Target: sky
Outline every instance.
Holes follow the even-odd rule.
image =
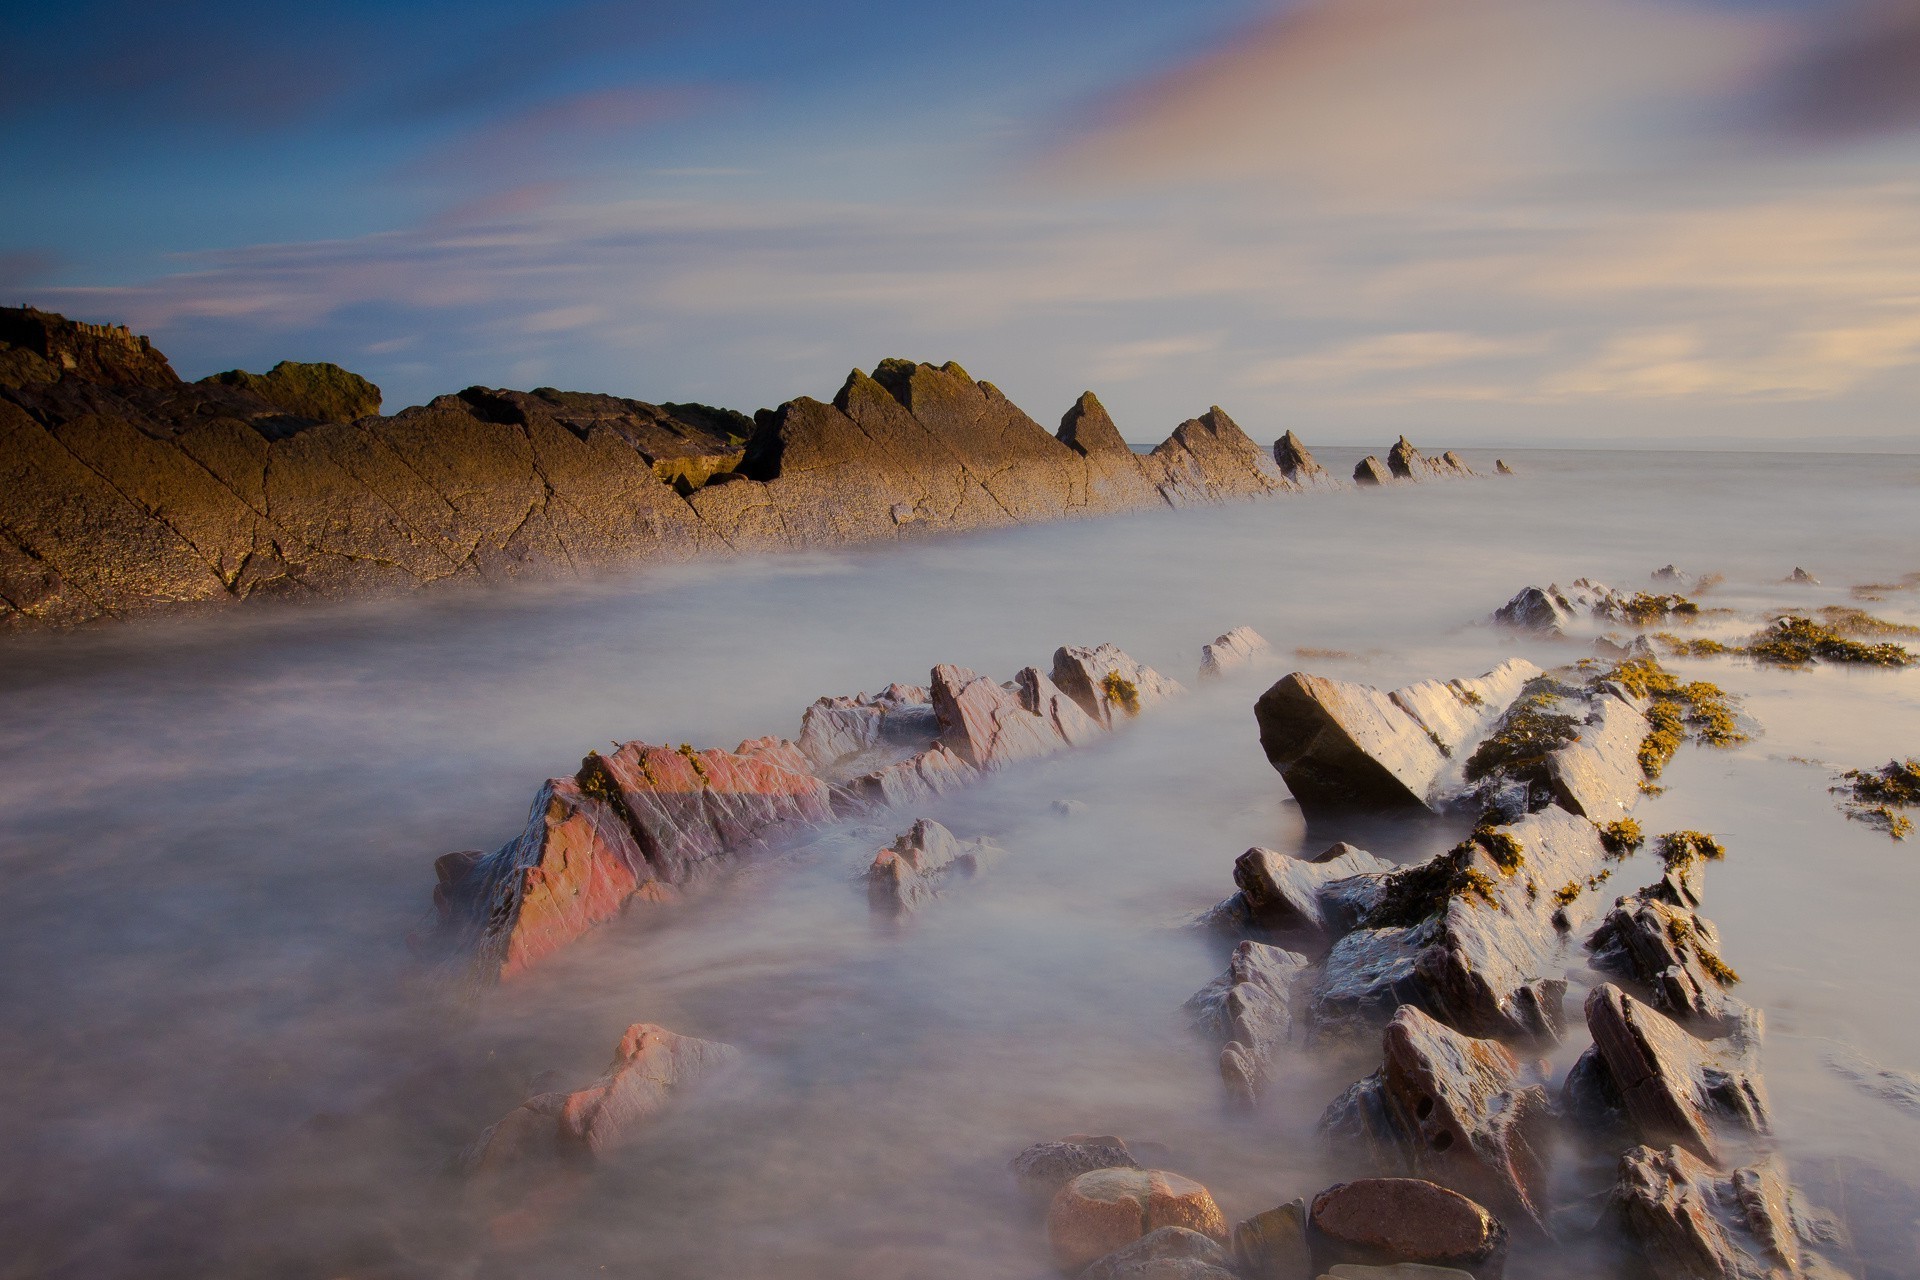
[[[267,6],[222,0],[73,0],[0,14],[0,297],[149,333],[185,377],[291,359],[339,362],[383,386],[388,412],[467,385],[544,386],[752,409],[834,392],[849,370],[892,356],[963,363],[1051,427],[1083,389],[1097,390],[1129,439],[1148,443],[1217,403],[1263,441],[1291,428],[1312,442],[1559,445],[1724,442],[1920,448],[1920,0],[982,0],[970,4],[464,0]]]

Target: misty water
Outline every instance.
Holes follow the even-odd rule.
[[[1727,578],[1705,602],[1739,611],[1852,602],[1847,586],[1920,571],[1920,456],[1511,453],[1519,478],[1332,494],[642,572],[606,581],[443,591],[377,604],[290,608],[5,640],[0,650],[0,856],[6,887],[0,942],[0,1277],[1042,1277],[1050,1274],[1042,1225],[1005,1165],[1026,1144],[1075,1132],[1119,1133],[1210,1188],[1233,1220],[1350,1174],[1314,1137],[1324,1105],[1379,1062],[1379,1042],[1295,1050],[1273,1095],[1251,1117],[1225,1107],[1212,1046],[1189,1031],[1181,1002],[1221,971],[1228,946],[1188,922],[1232,890],[1232,860],[1252,844],[1310,854],[1341,838],[1401,861],[1448,847],[1465,820],[1308,827],[1258,748],[1252,702],[1292,667],[1380,684],[1480,673],[1514,652],[1549,666],[1582,656],[1581,645],[1518,640],[1477,622],[1522,586],[1586,575],[1636,590],[1664,563]],[[520,981],[472,997],[408,948],[428,919],[436,855],[495,846],[517,833],[538,783],[615,739],[725,746],[765,733],[792,735],[814,697],[923,680],[936,661],[1006,677],[1063,645],[1113,641],[1191,689],[1098,746],[997,775],[930,808],[829,825],[755,859],[686,904],[632,912]],[[1724,659],[1671,664],[1739,694],[1760,731],[1731,752],[1686,747],[1637,816],[1650,833],[1692,826],[1720,834],[1730,857],[1707,871],[1705,908],[1768,1027],[1764,1059],[1781,1150],[1812,1197],[1851,1219],[1859,1276],[1919,1275],[1920,1119],[1835,1072],[1835,1054],[1920,1070],[1919,849],[1843,819],[1827,792],[1834,770],[1920,753],[1920,671],[1776,670]],[[591,1081],[635,1021],[732,1043],[744,1058],[564,1196],[528,1174],[523,1215],[482,1214],[450,1169],[462,1147],[531,1092]],[[858,874],[917,815],[999,842],[1009,856],[902,923],[873,918]],[[1587,1235],[1607,1171],[1564,1152],[1571,1275],[1609,1273],[1611,1240]],[[1270,665],[1206,684],[1193,679],[1201,642],[1245,623],[1275,644]],[[1657,877],[1644,852],[1615,877],[1622,894]],[[1920,622],[1920,592],[1867,607]],[[1580,1048],[1577,975],[1561,1069]],[[1818,589],[1779,585],[1796,564],[1825,579]]]

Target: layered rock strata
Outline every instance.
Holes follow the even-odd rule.
[[[235,370],[188,384],[144,337],[25,308],[0,310],[0,628],[69,623],[273,597],[342,597],[397,591],[448,580],[570,575],[616,566],[738,552],[814,548],[967,529],[1289,493],[1315,477],[1296,480],[1218,407],[1183,424],[1150,453],[1136,455],[1089,392],[1052,434],[962,367],[885,360],[870,374],[854,371],[831,402],[801,397],[750,418],[729,410],[542,389],[529,392],[472,387],[381,418],[379,388],[335,365],[282,363],[264,375]]]

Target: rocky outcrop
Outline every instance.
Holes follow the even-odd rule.
[[[511,979],[621,911],[636,896],[662,897],[703,875],[715,862],[753,846],[763,835],[788,824],[821,821],[831,816],[827,785],[808,769],[805,757],[788,741],[764,738],[745,742],[734,752],[628,742],[609,755],[590,754],[575,777],[551,779],[541,788],[522,835],[490,855],[457,854],[441,859],[436,900],[442,933],[473,954],[477,977]]]
[[[1339,1263],[1386,1264],[1409,1262],[1463,1269],[1481,1280],[1502,1280],[1508,1247],[1508,1231],[1492,1213],[1468,1198],[1424,1180],[1404,1178],[1376,1178],[1338,1184],[1314,1196],[1309,1212],[1309,1241],[1315,1265],[1323,1271]]]
[[[1656,1010],[1606,983],[1591,991],[1586,1002],[1587,1023],[1595,1041],[1582,1065],[1576,1068],[1577,1089],[1597,1090],[1608,1103],[1615,1100],[1634,1136],[1643,1143],[1660,1146],[1677,1144],[1708,1164],[1721,1164],[1720,1125],[1749,1134],[1765,1134],[1771,1129],[1765,1090],[1757,1065],[1760,1019],[1754,1012],[1734,1032],[1714,1040],[1699,1039]],[[1574,1099],[1579,1110],[1592,1114],[1598,1109],[1592,1097]]]
[[[1233,629],[1219,636],[1211,643],[1203,646],[1199,675],[1203,678],[1222,675],[1251,663],[1271,648],[1268,642],[1250,627],[1241,626]]]
[[[1510,1220],[1544,1230],[1549,1188],[1548,1156],[1553,1126],[1552,1104],[1544,1085],[1530,1080],[1514,1052],[1495,1041],[1466,1037],[1408,1005],[1398,1011],[1384,1034],[1384,1067],[1337,1099],[1322,1120],[1323,1132],[1341,1151],[1367,1150],[1381,1170],[1417,1175],[1483,1202]]]
[[[1342,487],[1337,479],[1316,461],[1305,444],[1293,431],[1289,430],[1273,444],[1273,457],[1283,476],[1291,483],[1302,488],[1335,488]]]
[[[1383,874],[1394,864],[1341,841],[1310,860],[1259,847],[1247,850],[1235,863],[1233,876],[1239,891],[1208,914],[1208,922],[1231,932],[1254,931],[1320,945],[1356,927],[1379,898]]]
[[[1727,988],[1739,979],[1720,956],[1721,944],[1715,927],[1695,910],[1699,900],[1680,877],[1683,873],[1670,873],[1658,883],[1620,900],[1588,941],[1594,968],[1622,977],[1644,991],[1653,1007],[1680,1021],[1722,1032],[1734,1030],[1744,1018],[1747,1008],[1728,994]]]
[[[828,547],[956,530],[1265,496],[1299,486],[1218,407],[1182,425],[1150,454],[1134,454],[1092,393],[1080,398],[1054,435],[961,367],[892,360],[850,376],[831,402],[802,397],[750,418],[728,410],[541,389],[531,392],[474,387],[380,418],[378,387],[334,365],[283,363],[264,375],[235,371],[184,384],[146,338],[29,309],[0,309],[0,628],[56,624],[274,597],[342,597],[403,590],[454,579],[576,574],[610,566],[719,554]]]
[[[1564,634],[1567,628],[1584,619],[1604,621],[1620,620],[1628,598],[1607,585],[1580,578],[1564,589],[1557,584],[1525,588],[1494,612],[1493,619],[1496,623],[1517,629],[1555,635]]]
[[[1230,1099],[1248,1106],[1256,1103],[1274,1071],[1276,1057],[1291,1035],[1293,986],[1309,964],[1305,956],[1253,941],[1244,941],[1237,945],[1225,972],[1185,1002],[1196,1028],[1221,1046],[1219,1062],[1221,1076]]]
[[[1842,1280],[1843,1276],[1819,1251],[1843,1242],[1832,1218],[1810,1207],[1787,1180],[1783,1164],[1775,1156],[1724,1175],[1679,1146],[1658,1149],[1640,1145],[1623,1155],[1610,1204],[1626,1234],[1638,1247],[1652,1276],[1659,1280]]]
[[[1502,459],[1496,459],[1495,469],[1497,475],[1508,476],[1516,474],[1514,468]]]
[[[1572,954],[1567,931],[1593,919],[1595,892],[1607,855],[1592,824],[1554,806],[1505,826],[1484,828],[1448,854],[1380,878],[1379,896],[1363,927],[1346,935],[1330,950],[1313,984],[1308,1016],[1319,1029],[1340,1030],[1383,1024],[1402,1004],[1413,1004],[1453,1028],[1473,1036],[1527,1041],[1557,1038],[1564,1028],[1565,972]]]
[[[291,417],[318,422],[348,423],[380,413],[382,398],[379,388],[369,381],[334,364],[282,361],[265,375],[236,370],[210,376],[201,382],[240,389],[256,396]]]
[[[1307,1205],[1303,1199],[1295,1199],[1235,1224],[1233,1231],[1233,1251],[1242,1273],[1250,1280],[1293,1280],[1313,1274],[1307,1236]]]
[[[870,900],[876,910],[892,913],[911,912],[928,903],[954,876],[972,877],[1003,855],[1005,851],[986,838],[962,842],[938,822],[921,819],[876,856],[866,875]]]
[[[739,1051],[728,1045],[680,1035],[651,1024],[635,1024],[627,1029],[606,1072],[594,1082],[576,1091],[541,1094],[528,1100],[481,1135],[460,1159],[463,1170],[471,1175],[502,1173],[527,1163],[600,1156],[631,1141],[695,1081],[737,1060]]]
[[[1493,723],[1540,669],[1523,660],[1511,659],[1478,679],[1420,683],[1387,693],[1359,684],[1293,672],[1262,694],[1255,708],[1263,750],[1309,816],[1359,807],[1411,809],[1434,808],[1440,803],[1439,786],[1453,756]]]
[[[1061,1188],[1048,1208],[1047,1229],[1054,1260],[1063,1272],[1074,1272],[1164,1227],[1177,1227],[1197,1232],[1220,1244],[1228,1239],[1228,1226],[1207,1188],[1178,1174],[1157,1170],[1110,1168],[1081,1174]]]
[[[1388,468],[1372,455],[1367,455],[1356,465],[1353,475],[1354,484],[1364,487],[1380,487],[1391,483],[1394,478]]]
[[[1184,691],[1182,686],[1135,660],[1110,643],[1092,647],[1061,647],[1054,655],[1051,682],[1070,697],[1086,715],[1102,727],[1111,728],[1120,719],[1129,718]]]

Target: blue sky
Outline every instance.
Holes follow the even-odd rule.
[[[798,394],[830,395],[848,368],[892,355],[963,362],[1049,423],[1091,385],[1141,441],[1218,402],[1263,438],[1291,426],[1313,440],[1558,441],[1648,437],[1872,437],[1920,444],[1911,408],[1920,385],[1920,0],[1771,4],[1662,0],[1355,0],[919,5],[484,3],[332,4],[287,14],[256,5],[83,3],[5,16],[0,295],[150,332],[186,377],[291,358],[337,360],[382,384],[391,410],[464,385],[549,385],[753,409]]]

